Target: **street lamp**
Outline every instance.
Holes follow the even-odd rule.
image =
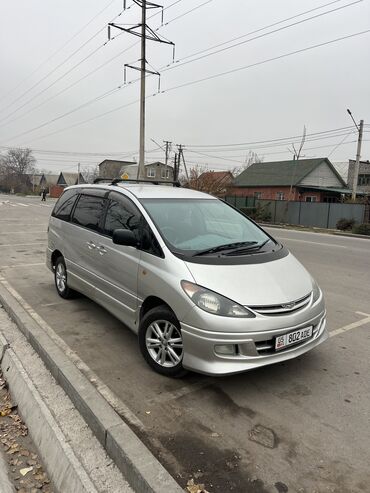
[[[356,199],[357,186],[358,182],[359,168],[361,154],[361,150],[363,131],[364,120],[360,120],[360,125],[358,126],[350,110],[348,109],[347,108],[347,113],[349,114],[353,121],[355,125],[358,132],[358,138],[356,158],[355,167],[353,176],[352,191],[352,200]]]

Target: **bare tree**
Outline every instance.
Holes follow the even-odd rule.
[[[189,169],[189,180],[183,182],[183,186],[214,195],[225,195],[232,184],[233,178],[234,176],[233,171],[225,171],[217,172],[213,170],[209,170],[204,166],[197,165]]]
[[[26,192],[30,184],[29,175],[34,173],[36,160],[32,154],[32,150],[30,149],[12,148],[6,154],[1,157],[0,164],[0,172],[2,176],[2,188],[7,191],[13,190],[17,192]]]
[[[98,165],[94,165],[96,166],[92,168],[87,166],[81,169],[81,173],[87,183],[93,183],[96,177],[97,178],[99,175],[99,167]]]
[[[262,163],[264,159],[264,158],[259,156],[256,152],[249,150],[247,155],[246,156],[245,161],[243,166],[243,170],[246,169],[253,164],[258,163]]]

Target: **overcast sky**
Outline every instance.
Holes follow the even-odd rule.
[[[357,132],[345,108],[350,108],[356,120],[370,124],[370,105],[369,94],[370,66],[369,62],[370,32],[361,35],[273,60],[267,60],[370,29],[370,1],[338,0],[164,0],[164,27],[159,13],[147,22],[162,36],[176,44],[175,64],[172,64],[172,46],[148,41],[147,58],[153,70],[162,69],[161,93],[157,95],[158,77],[147,77],[147,115],[146,136],[147,162],[163,158],[163,152],[151,139],[163,146],[163,140],[185,145],[185,156],[189,164],[207,164],[210,169],[231,169],[242,165],[250,149],[268,161],[292,158],[288,148],[306,125],[308,137],[303,152],[306,157],[330,156],[331,161],[344,161],[355,157]],[[124,33],[107,43],[107,22],[132,24],[140,21],[140,9],[127,0],[128,9],[116,18],[123,8],[123,0],[11,0],[2,0],[0,6],[0,151],[5,152],[7,146],[27,146],[34,149],[38,167],[58,172],[76,170],[78,161],[84,166],[92,166],[105,158],[138,158],[139,125],[139,72],[130,69],[127,74],[128,85],[123,86],[123,67],[125,63],[135,64],[141,56],[137,37]],[[365,127],[362,159],[370,159],[370,126]],[[192,84],[187,84],[229,71],[234,72]],[[221,52],[193,61],[198,57],[229,47]],[[290,27],[288,25],[321,15]],[[158,12],[150,9],[148,17]],[[113,30],[112,36],[121,32]]]

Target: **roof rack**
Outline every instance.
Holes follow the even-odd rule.
[[[101,182],[107,182],[111,183],[113,179],[112,178],[108,178],[98,177],[94,179],[93,184],[97,184]]]
[[[136,179],[126,179],[116,178],[111,181],[111,185],[115,185],[119,183],[126,183],[124,182],[133,183],[145,183],[157,185],[164,184],[171,184],[175,187],[182,187],[179,181],[156,180]]]

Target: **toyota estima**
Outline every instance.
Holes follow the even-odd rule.
[[[84,294],[104,307],[138,335],[140,349],[147,363],[160,374],[177,377],[189,370],[215,375],[220,375],[244,371],[296,357],[320,344],[327,338],[325,306],[321,290],[307,271],[286,248],[235,208],[212,196],[189,189],[145,183],[114,182],[110,184],[80,185],[67,188],[55,206],[50,220],[48,237],[47,264],[54,273],[57,292],[64,298],[71,298],[77,291]]]

